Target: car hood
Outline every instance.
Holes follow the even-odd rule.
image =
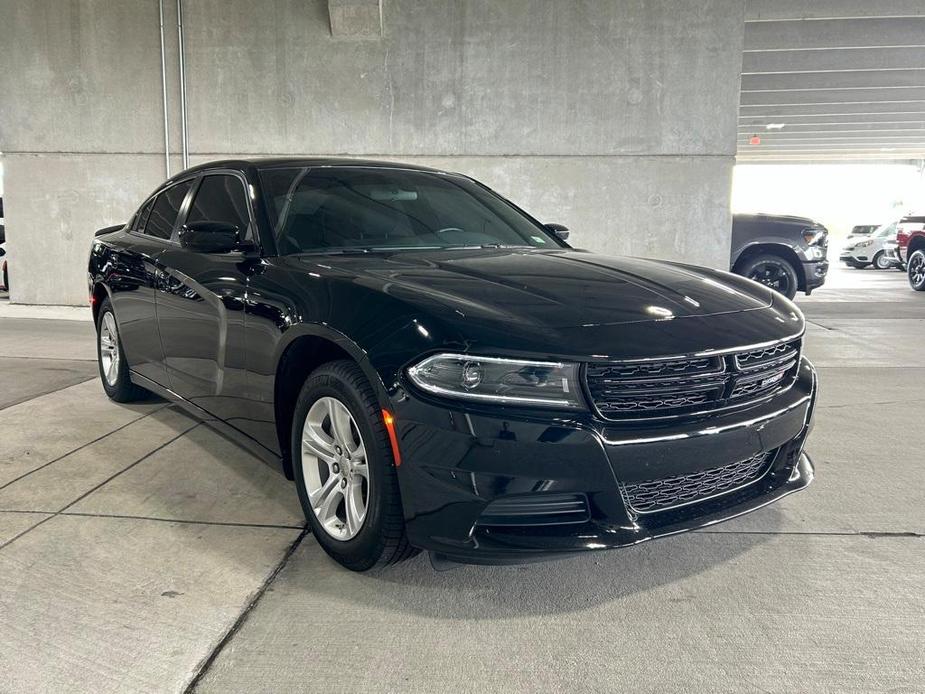
[[[765,308],[771,305],[771,291],[730,274],[666,262],[631,258],[619,258],[566,249],[553,251],[522,249],[463,249],[300,257],[302,265],[321,267],[399,298],[443,312],[449,311],[457,317],[552,328],[603,326],[735,313]]]

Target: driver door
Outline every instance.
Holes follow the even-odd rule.
[[[198,252],[174,243],[160,256],[161,274],[157,295],[157,319],[164,347],[164,361],[172,390],[216,417],[234,424],[234,420],[243,416],[241,399],[245,393],[244,312],[249,274],[255,261],[241,252],[216,253]],[[244,180],[236,173],[205,173],[199,180],[181,225],[205,221],[232,224],[238,227],[241,240],[247,239],[252,233],[252,216]]]

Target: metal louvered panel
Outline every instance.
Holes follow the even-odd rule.
[[[742,461],[690,474],[651,480],[630,484],[621,485],[627,504],[639,514],[653,513],[695,503],[739,489],[760,479],[769,468],[776,451],[764,452]]]

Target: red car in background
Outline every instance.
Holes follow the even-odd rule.
[[[915,291],[925,291],[925,215],[911,215],[901,218],[897,233],[896,260],[907,269],[910,284]]]

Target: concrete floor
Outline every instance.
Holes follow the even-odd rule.
[[[499,691],[925,692],[925,445],[917,428],[925,420],[924,367],[925,295],[912,293],[899,272],[836,271],[827,287],[800,302],[809,320],[808,353],[819,369],[822,384],[817,426],[807,446],[817,466],[818,480],[807,492],[722,526],[633,548],[540,565],[433,572],[424,556],[374,576],[340,570],[301,529],[301,512],[291,485],[205,426],[160,401],[124,407],[107,402],[94,375],[93,329],[84,322],[0,318],[0,691],[126,692],[439,691]]]

